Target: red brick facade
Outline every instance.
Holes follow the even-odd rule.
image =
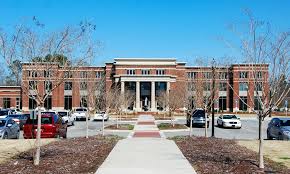
[[[148,99],[147,105],[151,111],[157,110],[158,104],[156,100],[157,90],[161,90],[160,83],[161,83],[162,89],[168,92],[180,88],[191,95],[190,99],[194,98],[192,104],[196,107],[204,107],[205,103],[209,104],[212,84],[212,67],[187,67],[186,63],[176,62],[176,59],[162,59],[122,58],[116,58],[114,63],[108,63],[103,67],[75,67],[69,71],[71,76],[66,77],[63,82],[51,93],[51,101],[48,102],[49,107],[53,109],[75,108],[81,106],[82,97],[88,96],[88,88],[94,84],[104,80],[104,88],[106,92],[115,84],[120,85],[123,93],[128,83],[133,84],[136,97],[133,108],[138,111],[142,111],[144,104],[144,97]],[[253,78],[254,74],[259,73],[259,81],[263,82],[263,91],[268,91],[268,65],[235,64],[224,67],[215,67],[215,99],[214,104],[216,109],[227,111],[235,111],[239,110],[250,111],[249,107],[245,107],[241,102],[241,95],[245,100],[247,105],[254,107],[254,95],[269,95],[264,92],[254,93],[254,83],[258,81]],[[42,72],[36,78],[31,71],[35,71],[30,64],[23,64],[23,84],[22,101],[24,110],[28,110],[35,106],[27,95],[33,94],[28,92],[27,85],[30,81],[37,81],[37,90],[40,94],[44,93],[44,80]],[[53,70],[54,77],[59,77],[68,71],[55,63]],[[72,87],[65,90],[65,82],[72,82]],[[85,78],[87,89],[81,89]],[[43,72],[46,68],[40,68],[36,71]],[[246,77],[241,78],[241,73],[246,75]],[[54,81],[51,77],[52,85],[54,87]],[[15,103],[13,98],[10,103]],[[186,89],[192,89],[191,93]],[[2,96],[6,94],[1,92]],[[189,86],[194,86],[194,89]],[[240,84],[244,82],[247,84]],[[20,95],[20,89],[18,94]]]

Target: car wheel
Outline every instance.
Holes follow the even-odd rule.
[[[278,140],[283,140],[283,138],[282,134],[279,134],[278,136]]]
[[[19,139],[20,133],[20,131],[18,131],[16,137],[16,139]]]
[[[63,136],[64,140],[65,139],[67,138],[67,134],[66,132]]]
[[[8,134],[6,132],[3,137],[3,139],[8,139]]]
[[[269,131],[267,131],[267,139],[272,140],[273,139],[270,135]]]
[[[222,123],[222,127],[224,128],[224,123]]]

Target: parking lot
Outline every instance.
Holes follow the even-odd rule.
[[[235,129],[221,128],[216,126],[216,119],[215,122],[215,137],[219,138],[232,139],[239,139],[243,140],[258,139],[258,121],[255,117],[248,118],[241,118],[242,125],[242,129]],[[86,136],[86,121],[75,121],[75,126],[68,126],[68,133],[67,138],[83,137]],[[102,132],[102,121],[94,121],[90,120],[88,128],[88,135],[91,136],[103,133]],[[166,137],[171,137],[178,136],[189,135],[189,130],[166,131],[162,131]],[[130,131],[116,131],[106,130],[105,133],[107,135],[117,135],[123,137],[127,137]],[[205,128],[193,127],[192,135],[199,136],[205,136]],[[267,138],[266,134],[267,126],[270,120],[268,117],[264,122],[263,131],[263,138],[265,139]],[[109,125],[116,124],[116,120],[112,118],[108,121],[105,121],[105,126]],[[177,124],[185,124],[186,122],[185,118],[179,118],[174,122]],[[171,121],[167,120],[157,120],[157,123],[171,123]],[[210,119],[210,125],[208,129],[208,136],[211,136],[211,132],[212,128]],[[121,121],[120,124],[129,123],[126,121]],[[22,132],[21,132],[20,139],[23,139]],[[134,121],[128,122],[134,125]]]
[[[215,127],[214,129],[215,133],[215,137],[219,138],[232,139],[258,139],[258,120],[255,118],[244,118],[242,119],[241,120],[242,124],[242,128],[240,129],[235,129],[221,128],[216,126],[216,119],[215,122]],[[171,137],[185,135],[189,135],[189,131],[177,131],[173,132],[169,131],[165,131],[164,133],[166,137]],[[193,127],[192,134],[196,136],[204,136],[205,134],[205,128],[201,128]],[[268,118],[267,120],[264,121],[263,132],[263,138],[267,138],[266,134],[267,126],[269,122]],[[183,119],[178,119],[180,120],[176,121],[179,124],[185,124],[187,120]],[[208,136],[211,136],[212,127],[211,125],[211,121],[210,120],[210,125],[208,129]]]

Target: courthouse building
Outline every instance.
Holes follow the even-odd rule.
[[[54,90],[45,102],[46,109],[73,109],[84,105],[87,95],[89,94],[88,87],[94,83],[104,83],[103,91],[106,92],[115,85],[119,85],[121,93],[128,91],[134,96],[134,102],[127,108],[136,111],[142,111],[145,109],[153,112],[164,109],[160,104],[157,99],[162,92],[169,94],[179,88],[185,92],[187,97],[190,102],[191,107],[204,107],[204,104],[209,102],[210,96],[212,92],[212,79],[214,78],[216,83],[214,103],[216,109],[220,111],[249,111],[249,106],[255,106],[256,99],[256,95],[262,95],[262,88],[256,89],[259,93],[253,92],[255,91],[253,74],[263,81],[267,81],[268,77],[268,64],[235,64],[224,66],[214,67],[216,68],[209,67],[187,66],[185,62],[179,62],[174,58],[115,58],[113,62],[106,63],[105,66],[99,67],[89,66],[75,67],[70,73],[65,75],[64,82]],[[34,84],[40,92],[52,85],[47,85],[41,76],[47,76],[48,72],[43,72],[42,75],[33,72],[29,63],[23,65],[23,83],[30,84]],[[35,101],[27,96],[25,89],[22,89],[22,110],[29,110],[36,107]],[[62,68],[60,64],[55,64],[55,71],[66,73],[66,70]],[[253,67],[257,67],[254,71]],[[31,91],[30,95],[34,95]],[[49,83],[54,83],[53,80]],[[215,76],[213,77],[213,71]]]

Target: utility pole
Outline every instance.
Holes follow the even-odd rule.
[[[215,119],[214,114],[214,104],[215,90],[214,91],[215,87],[215,66],[214,68],[215,61],[213,57],[212,68],[212,99],[211,103],[212,107],[211,105],[212,109],[212,135],[210,136],[214,137],[214,117]]]

